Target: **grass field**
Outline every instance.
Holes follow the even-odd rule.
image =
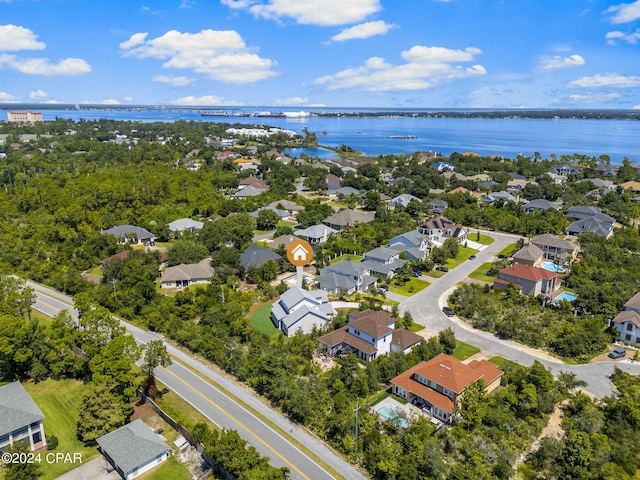
[[[480,238],[478,240],[476,235],[471,235],[468,239],[474,241],[483,245],[490,245],[494,243],[496,239],[485,234],[480,234]]]
[[[415,278],[411,278],[408,282],[401,286],[393,286],[390,288],[390,292],[406,296],[411,296],[416,293],[427,287],[429,284],[428,282]]]
[[[139,477],[142,480],[187,480],[192,478],[192,477],[186,465],[180,462],[171,456],[170,455],[165,463],[150,472]]]
[[[517,246],[516,242],[511,244],[507,245],[504,249],[497,253],[496,256],[501,255],[505,255],[510,256],[517,251]]]
[[[464,247],[460,246],[458,252],[458,254],[455,259],[448,259],[445,264],[445,266],[451,269],[456,267],[465,261],[467,261],[471,255],[477,254],[477,250],[468,247]]]
[[[517,365],[517,364],[509,360],[499,356],[493,356],[495,357],[491,357],[488,361],[494,364],[499,368],[503,370],[507,367],[513,365],[513,366]]]
[[[484,281],[489,282],[493,282],[495,277],[489,276],[486,273],[493,264],[492,262],[488,262],[481,265],[481,266],[471,273],[469,274],[469,278],[476,280]]]
[[[343,260],[349,260],[353,262],[359,262],[363,257],[357,255],[349,254],[343,254],[330,261],[329,264],[333,264],[339,262]]]
[[[415,333],[424,329],[425,328],[423,325],[416,323],[414,323],[409,326],[408,330],[414,333]]]
[[[481,351],[481,349],[456,339],[456,348],[453,353],[452,356],[458,360],[462,361]]]
[[[58,438],[59,446],[53,451],[57,453],[81,453],[83,464],[99,455],[98,449],[94,447],[86,447],[76,436],[76,424],[79,412],[79,408],[82,398],[88,387],[79,380],[63,380],[57,381],[49,379],[38,383],[29,382],[22,384],[46,417],[43,421],[44,425],[45,436],[50,438],[53,434]],[[43,480],[54,479],[78,466],[70,463],[52,463],[43,468]]]
[[[263,305],[255,310],[250,317],[250,324],[257,330],[270,337],[276,335],[280,332],[273,324],[271,317],[271,313],[272,303]]]

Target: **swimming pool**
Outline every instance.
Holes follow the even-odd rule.
[[[570,302],[574,301],[577,297],[577,295],[572,293],[567,292],[563,292],[554,299],[558,301],[564,300]]]
[[[542,267],[547,270],[558,273],[563,273],[564,269],[563,268],[558,266],[551,262],[542,262]]]
[[[377,412],[382,418],[386,420],[393,419],[395,420],[396,425],[402,428],[406,428],[408,423],[406,419],[400,416],[397,410],[386,405],[377,410]]]

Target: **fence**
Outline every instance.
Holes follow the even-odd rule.
[[[188,430],[169,415],[150,398],[137,388],[137,393],[142,402],[148,405],[168,424],[177,431],[199,452],[203,459],[217,474],[221,475],[227,480],[235,480],[237,479],[217,463],[218,462],[213,458],[205,456],[205,448],[203,444],[199,442],[197,442]]]

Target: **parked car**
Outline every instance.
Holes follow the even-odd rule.
[[[608,355],[610,358],[615,359],[622,358],[626,356],[626,350],[623,348],[616,348],[615,350],[611,351]]]
[[[413,277],[417,278],[421,276],[423,274],[418,270],[414,270],[413,273]]]
[[[469,260],[474,260],[476,259],[476,255],[471,255],[469,258]]]
[[[448,272],[450,268],[442,266],[437,266],[435,269],[435,270],[444,272]]]
[[[446,306],[445,305],[442,309],[443,313],[449,317],[454,316],[454,312],[450,307]]]
[[[388,285],[384,284],[383,284],[376,287],[380,290],[386,292],[388,292],[389,288]]]
[[[496,257],[499,259],[504,259],[508,258],[508,256],[504,254],[500,254]]]

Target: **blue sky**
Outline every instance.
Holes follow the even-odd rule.
[[[299,109],[312,106],[342,107],[511,108],[640,108],[640,0],[623,2],[590,0],[93,0],[0,0],[0,103],[75,103],[192,105],[215,106],[268,106]]]

